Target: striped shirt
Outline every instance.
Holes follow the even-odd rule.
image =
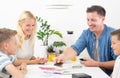
[[[6,66],[13,63],[15,60],[15,59],[14,55],[9,55],[9,56],[4,53],[5,52],[0,51],[0,73],[2,73],[6,75],[8,77],[9,77],[9,73],[5,70],[5,66]]]

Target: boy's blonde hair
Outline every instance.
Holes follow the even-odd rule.
[[[0,28],[0,49],[2,47],[2,43],[5,42],[6,42],[10,40],[13,35],[14,37],[17,33],[17,31],[10,29],[4,28]]]
[[[29,11],[24,11],[20,16],[19,20],[18,21],[17,34],[18,32],[18,49],[21,50],[22,49],[22,45],[24,41],[25,35],[24,34],[21,26],[22,24],[25,20],[30,18],[31,20],[31,18],[35,20],[35,29],[32,33],[31,37],[30,37],[32,40],[31,45],[34,46],[34,37],[35,39],[34,35],[35,37],[36,25],[36,19],[34,15]]]

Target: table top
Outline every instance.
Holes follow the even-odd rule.
[[[84,73],[89,75],[93,77],[91,78],[110,78],[107,74],[102,71],[99,67],[86,67],[80,64],[80,62],[68,62],[64,63],[61,67],[56,66],[55,67],[53,62],[49,62],[43,65],[37,64],[31,65],[27,65],[27,73],[25,77],[26,78],[49,78],[47,77],[52,78],[72,78],[72,74],[77,73]],[[57,72],[56,74],[56,70],[57,68]]]

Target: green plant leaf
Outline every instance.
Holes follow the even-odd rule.
[[[50,52],[55,52],[54,49],[54,48],[51,44],[49,47],[48,45],[47,51]]]
[[[53,44],[53,46],[58,47],[66,46],[66,44],[62,41],[55,41]]]
[[[58,31],[54,30],[50,28],[52,26],[47,23],[49,22],[44,20],[40,17],[36,16],[36,17],[37,22],[41,23],[41,25],[39,31],[37,33],[37,38],[43,41],[43,45],[48,45],[48,38],[52,35],[56,35],[60,37],[61,38],[62,38],[62,34]]]

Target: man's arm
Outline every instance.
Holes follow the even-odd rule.
[[[13,64],[10,64],[5,67],[6,71],[10,73],[11,74],[13,78],[24,78],[26,71],[26,69],[20,69],[20,70],[16,68]]]
[[[107,69],[109,69],[113,70],[114,65],[115,61],[109,61],[105,62],[98,62],[99,67]]]
[[[55,63],[64,62],[64,61],[72,58],[72,57],[77,55],[77,52],[72,48],[67,48],[60,56],[56,57],[55,62]]]
[[[112,74],[111,73],[110,78],[112,78]]]
[[[65,60],[71,59],[73,56],[77,56],[77,52],[72,48],[67,48],[63,54],[65,55]]]
[[[112,70],[114,66],[115,61],[113,60],[114,61],[109,61],[103,62],[95,61],[92,59],[88,57],[84,57],[84,59],[87,61],[80,62],[86,66],[93,67],[99,67],[107,69],[111,69]]]

